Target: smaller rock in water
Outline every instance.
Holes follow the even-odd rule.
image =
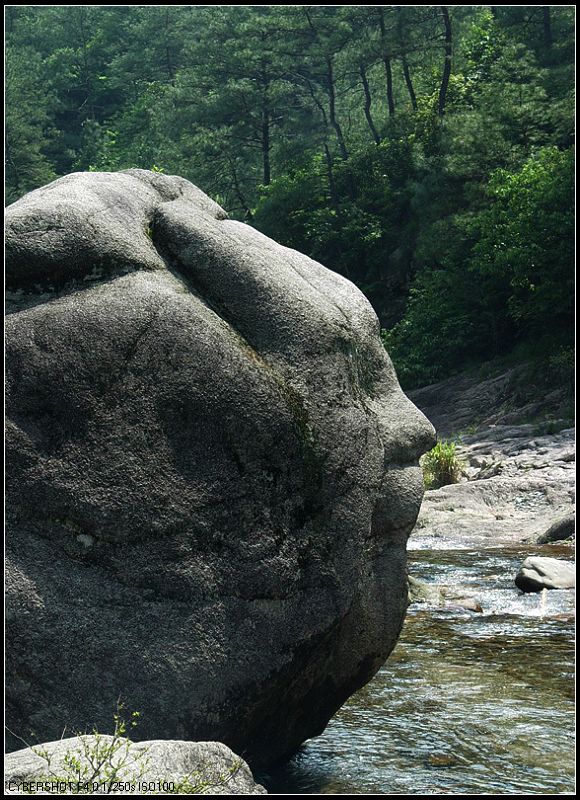
[[[29,794],[31,785],[35,785],[34,794],[62,793],[51,790],[51,784],[57,781],[72,783],[91,779],[93,794],[267,794],[266,790],[255,782],[247,764],[224,744],[217,742],[198,742],[157,740],[135,743],[123,738],[97,734],[74,737],[27,748],[7,755],[5,759],[5,794]],[[80,761],[79,769],[71,768],[71,758]],[[69,786],[66,794],[87,793],[87,791],[71,791]],[[100,769],[94,774],[94,762],[100,763]]]
[[[446,603],[445,608],[449,610],[458,610],[462,611],[465,610],[477,613],[482,613],[483,609],[480,603],[472,597],[463,597],[461,598],[453,598],[452,602]]]
[[[515,584],[522,592],[539,592],[545,589],[569,589],[575,587],[575,564],[554,558],[533,556],[525,559],[515,578]]]
[[[536,544],[545,544],[567,540],[575,536],[575,514],[571,512],[560,518],[555,522],[542,534],[536,540]]]
[[[440,606],[444,603],[445,597],[445,591],[440,587],[426,583],[417,579],[412,576],[408,576],[408,604],[423,603],[427,603]]]
[[[432,767],[450,767],[455,766],[458,762],[457,757],[451,754],[443,753],[431,753],[427,760],[427,766]]]

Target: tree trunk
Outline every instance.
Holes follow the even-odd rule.
[[[342,129],[336,115],[336,99],[334,82],[333,68],[331,58],[326,58],[327,70],[327,89],[329,100],[329,116],[330,122],[336,134],[340,152],[342,157],[345,161],[349,159],[349,154],[346,145]]]
[[[241,189],[235,164],[232,159],[229,159],[233,185],[236,196],[237,196],[241,206],[245,213],[246,219],[251,220],[253,219],[253,215]]]
[[[271,129],[272,119],[271,115],[269,90],[270,86],[270,79],[263,62],[262,63],[259,77],[261,89],[261,120],[259,138],[261,143],[263,178],[263,185],[268,186],[271,181],[271,163],[270,159],[271,147]]]
[[[401,55],[400,55],[405,82],[409,95],[413,110],[416,111],[418,107],[416,96],[411,78],[409,67],[406,56],[404,39],[401,6],[396,6],[397,22],[397,27],[400,50]]]
[[[167,70],[169,81],[173,84],[174,76],[174,68],[171,59],[171,53],[169,44],[170,14],[169,7],[167,7],[165,12],[164,19],[165,53],[165,65]]]
[[[14,6],[5,6],[6,12],[6,31],[9,33],[13,33],[14,29]]]
[[[336,96],[335,92],[333,68],[332,56],[325,55],[326,71],[326,92],[328,97],[329,107],[328,121],[324,108],[318,100],[309,80],[308,85],[311,96],[323,116],[325,127],[328,127],[329,122],[335,132],[338,142],[341,157],[346,161],[349,156],[341,126],[337,119],[336,110]],[[309,27],[318,43],[320,43],[318,33],[313,23],[307,6],[302,7],[306,16]]]
[[[550,51],[553,43],[552,31],[551,26],[551,20],[550,7],[546,6],[542,7],[543,17],[543,25],[544,43],[545,47],[548,52]]]
[[[271,181],[271,175],[270,152],[271,147],[270,142],[270,116],[268,107],[264,106],[262,113],[262,134],[261,138],[262,142],[263,172],[263,184],[267,186]]]
[[[438,114],[441,118],[445,112],[445,108],[446,98],[452,64],[452,32],[448,9],[447,7],[441,6],[445,30],[445,60],[441,84],[438,101]]]
[[[86,98],[85,102],[88,108],[90,120],[95,120],[95,110],[93,94],[93,89],[92,72],[88,52],[88,42],[85,29],[86,13],[85,7],[78,7],[78,19],[82,45],[83,67]]]
[[[404,77],[413,110],[417,112],[418,106],[417,101],[412,82],[409,69],[408,63],[405,56],[403,54],[402,59],[401,58]]]
[[[13,157],[12,152],[10,145],[10,140],[9,136],[8,131],[6,131],[5,140],[5,152],[7,164],[10,168],[12,172],[13,176],[13,184],[16,191],[19,195],[21,190],[20,183],[19,172],[16,164]]]
[[[395,113],[395,108],[393,90],[393,85],[391,63],[386,46],[386,34],[383,8],[379,6],[379,22],[382,46],[382,58],[385,69],[387,85],[387,97],[389,116],[393,116]]]
[[[331,204],[339,214],[338,194],[334,177],[332,157],[328,145],[329,129],[330,125],[326,111],[324,106],[317,97],[314,88],[309,80],[307,80],[307,87],[314,103],[320,111],[323,120],[325,133],[325,139],[323,147],[327,170],[330,200]],[[349,180],[349,189],[352,195],[352,177]]]
[[[332,162],[332,158],[327,144],[325,142],[324,147],[324,151],[327,168],[327,175],[328,179],[330,200],[332,205],[336,208],[338,206],[336,186],[335,186]]]
[[[365,116],[374,140],[377,145],[380,144],[380,138],[374,123],[371,113],[372,98],[368,81],[364,65],[361,63],[359,67],[365,98],[365,103],[364,110]]]
[[[385,67],[386,76],[387,84],[387,99],[388,103],[389,115],[392,116],[395,114],[395,109],[393,91],[393,85],[391,63],[390,58],[384,55],[383,60]]]

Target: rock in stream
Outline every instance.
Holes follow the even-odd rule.
[[[525,559],[515,578],[515,585],[524,592],[539,592],[545,589],[570,589],[575,587],[575,564],[558,559],[547,557],[531,556]]]

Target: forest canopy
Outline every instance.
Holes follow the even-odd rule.
[[[211,195],[233,215],[350,278],[368,295],[382,322],[385,341],[406,388],[432,382],[468,365],[524,347],[549,354],[556,375],[565,375],[573,359],[574,323],[573,212],[574,6],[8,6],[6,10],[6,173],[8,202],[62,175],[78,170],[116,170],[138,167],[182,175]]]

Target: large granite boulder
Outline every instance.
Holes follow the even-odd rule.
[[[7,330],[8,496],[7,725],[25,741],[58,739],[64,731],[110,730],[118,697],[141,714],[141,737],[222,741],[255,765],[290,755],[305,739],[321,732],[343,702],[374,675],[395,644],[407,606],[406,543],[424,492],[418,457],[433,444],[433,428],[400,390],[391,362],[380,341],[378,320],[364,296],[347,280],[235,220],[186,180],[138,170],[117,173],[71,174],[10,205],[7,216],[7,281],[10,291]]]
[[[120,736],[98,734],[68,738],[17,751],[6,755],[4,769],[4,786],[6,794],[129,794],[144,795],[183,794],[266,794],[266,790],[255,782],[247,764],[222,743],[214,742],[158,741],[135,742]]]

